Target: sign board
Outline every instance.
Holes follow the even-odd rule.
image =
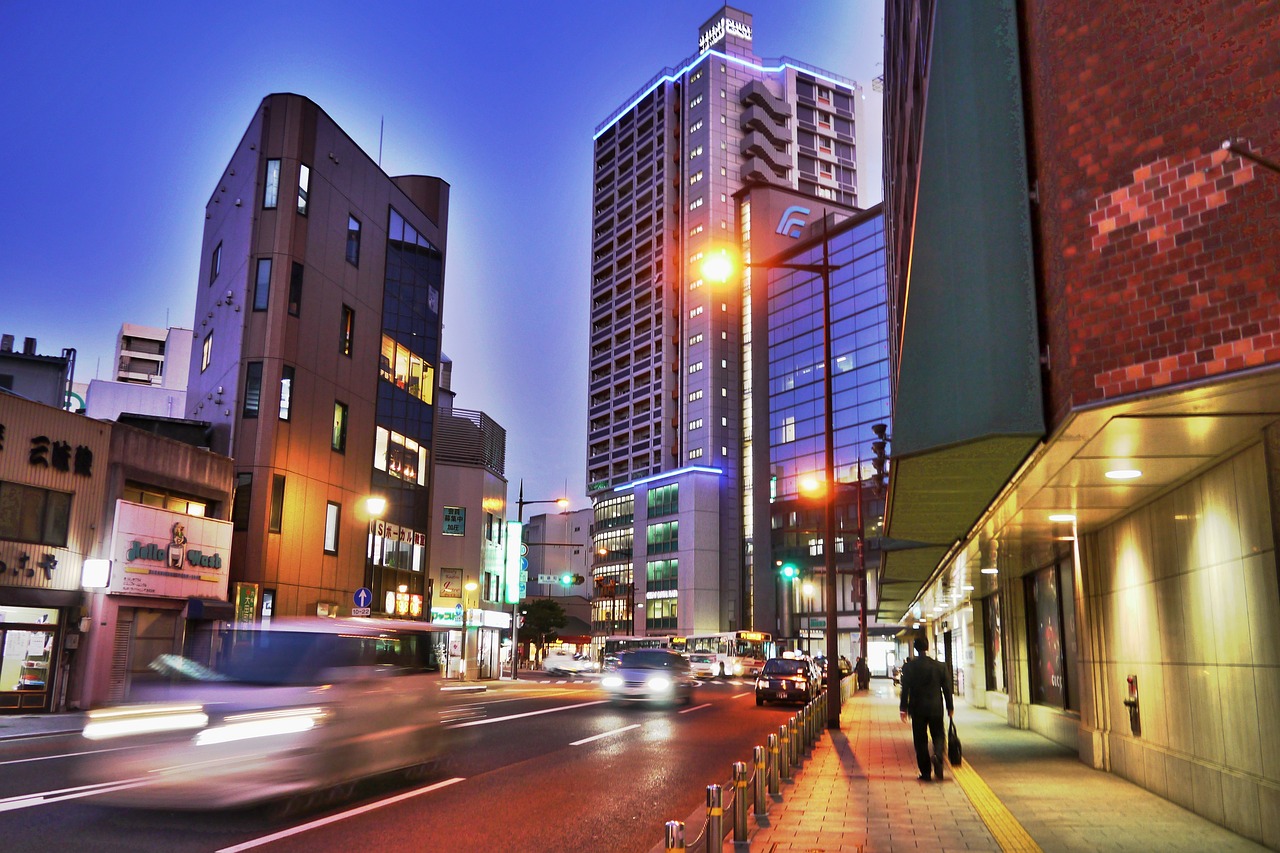
[[[198,517],[118,500],[112,533],[111,557],[113,565],[108,593],[174,598],[192,597],[227,600],[232,528],[232,522]]]
[[[252,583],[236,583],[235,588],[235,595],[234,599],[236,623],[242,625],[251,625],[256,621],[259,585]]]
[[[362,608],[367,609],[370,607],[372,599],[372,593],[370,589],[366,587],[361,587],[354,592],[353,599],[356,608]]]
[[[559,583],[559,576],[552,574],[539,574],[537,577],[537,582],[541,584],[555,584]]]
[[[439,598],[461,599],[463,569],[459,568],[442,568],[440,572],[441,576]]]
[[[356,617],[367,617],[371,616],[371,608],[367,607],[353,607],[351,610],[351,616]]]
[[[445,506],[443,509],[444,516],[442,534],[449,536],[460,536],[465,535],[466,515],[466,508]]]

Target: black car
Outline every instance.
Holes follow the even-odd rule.
[[[762,705],[766,701],[789,701],[804,704],[813,699],[818,690],[818,683],[811,666],[807,660],[788,658],[772,658],[767,660],[756,682],[755,691],[756,705]]]

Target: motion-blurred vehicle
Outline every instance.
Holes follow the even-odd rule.
[[[755,685],[755,697],[757,705],[762,705],[767,701],[782,701],[806,703],[817,694],[818,684],[812,665],[806,659],[786,658],[772,658],[766,661]]]
[[[638,701],[691,704],[696,683],[687,658],[672,650],[656,648],[631,650],[620,653],[618,668],[602,677],[601,684],[610,699],[615,702]]]
[[[593,672],[597,671],[597,665],[588,655],[571,653],[560,650],[550,650],[544,658],[542,668],[545,672],[556,674],[577,674]]]
[[[606,654],[604,657],[602,667],[602,671],[607,672],[617,671],[616,670],[620,661],[619,654]]]
[[[720,665],[717,657],[713,654],[695,652],[687,655],[691,671],[694,676],[710,678],[720,675]]]
[[[333,799],[348,794],[360,778],[404,769],[413,775],[431,770],[446,753],[445,700],[441,693],[431,626],[385,619],[275,619],[269,625],[225,631],[210,666],[174,654],[161,655],[150,667],[166,681],[147,685],[144,694],[153,701],[90,711],[82,733],[99,751],[86,756],[81,770],[85,783],[105,785],[97,800],[125,805],[185,809],[236,807],[272,800],[294,803],[322,792]]]

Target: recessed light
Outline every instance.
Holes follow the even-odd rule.
[[[1053,514],[1048,516],[1048,520],[1052,522],[1060,522],[1064,523],[1076,521],[1076,516],[1072,514]]]
[[[975,589],[976,588],[972,585],[964,585],[963,588],[964,591],[971,591]]]
[[[998,568],[992,567],[981,568],[980,572],[987,575],[998,574]]]
[[[1105,476],[1110,479],[1119,480],[1124,480],[1135,479],[1141,477],[1143,472],[1136,469],[1118,469],[1105,472]]]

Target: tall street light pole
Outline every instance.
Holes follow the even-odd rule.
[[[520,597],[518,593],[512,596],[514,600],[512,614],[512,652],[511,671],[513,680],[518,680],[519,620]],[[526,505],[546,503],[554,503],[566,510],[570,503],[567,498],[563,497],[555,499],[535,500],[526,500],[523,496],[523,478],[520,479],[517,503],[517,521],[523,530],[523,512]]]

